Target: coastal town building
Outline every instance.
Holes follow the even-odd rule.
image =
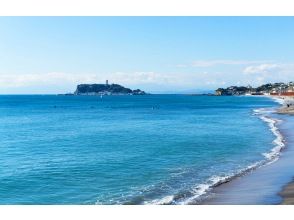
[[[263,95],[284,96],[294,96],[294,85],[293,81],[288,83],[273,83],[275,84],[270,83],[262,85],[256,88],[254,88],[249,85],[247,87],[241,86],[231,86],[227,88],[219,88],[215,91],[215,95],[221,96],[228,95]]]

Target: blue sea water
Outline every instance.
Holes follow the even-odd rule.
[[[241,173],[260,163],[269,160],[263,155],[275,147],[274,139],[276,138],[266,122],[254,114],[254,109],[275,107],[277,103],[265,97],[226,97],[175,95],[117,96],[73,96],[31,95],[19,96],[1,95],[0,100],[0,204],[187,204],[195,202],[213,187],[233,176]]]

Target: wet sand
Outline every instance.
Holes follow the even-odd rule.
[[[294,115],[294,97],[280,97],[278,98],[282,99],[284,103],[282,107],[277,110],[277,113],[282,114],[287,114]]]
[[[283,189],[279,194],[282,198],[283,200],[281,204],[286,205],[294,205],[294,178],[291,182],[283,188]],[[282,97],[282,98],[284,101],[285,99],[284,104],[280,109],[278,109],[277,113],[281,114],[285,114],[294,115],[294,97]],[[289,135],[294,135],[294,132],[291,134]]]
[[[280,159],[275,162],[255,170],[243,176],[237,178],[227,183],[215,188],[208,197],[202,202],[199,204],[209,204],[236,205],[245,204],[252,205],[294,204],[294,172],[293,174],[294,166],[294,129],[293,131],[294,123],[294,118],[292,114],[289,114],[289,107],[284,105],[289,102],[289,100],[294,103],[293,97],[280,98],[284,103],[284,104],[279,110],[287,108],[287,111],[278,112],[274,117],[282,121],[278,126],[285,139],[286,143],[286,148],[281,153]]]
[[[294,205],[294,181],[293,181],[286,186],[284,188],[282,191],[281,193],[280,191],[280,196],[282,196],[283,200],[281,204],[284,205]]]
[[[290,106],[292,107],[284,107],[280,108],[277,112],[280,114],[289,114],[294,115],[294,106]]]

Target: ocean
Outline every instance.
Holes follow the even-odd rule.
[[[211,190],[221,184],[277,160],[284,145],[281,134],[275,125],[277,122],[264,113],[278,106],[277,102],[266,97],[230,96],[225,97],[207,96],[173,95],[115,96],[74,96],[35,95],[0,95],[0,204],[196,204],[206,198]]]

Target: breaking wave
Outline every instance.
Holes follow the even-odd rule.
[[[270,164],[278,160],[282,150],[285,148],[284,138],[276,125],[281,121],[268,116],[275,111],[272,109],[259,108],[261,109],[255,109],[253,115],[257,116],[268,125],[269,128],[275,137],[274,142],[273,140],[274,147],[268,152],[263,153],[264,159],[260,161],[254,163],[244,168],[232,173],[222,176],[213,176],[206,180],[204,183],[196,185],[193,189],[188,192],[178,194],[174,195],[169,195],[162,198],[153,200],[144,204],[159,204],[163,205],[172,204],[184,204],[182,205],[191,204],[198,204],[205,199],[212,190],[213,189],[218,186],[228,182],[237,177],[243,176],[247,173],[252,171],[262,166]]]

